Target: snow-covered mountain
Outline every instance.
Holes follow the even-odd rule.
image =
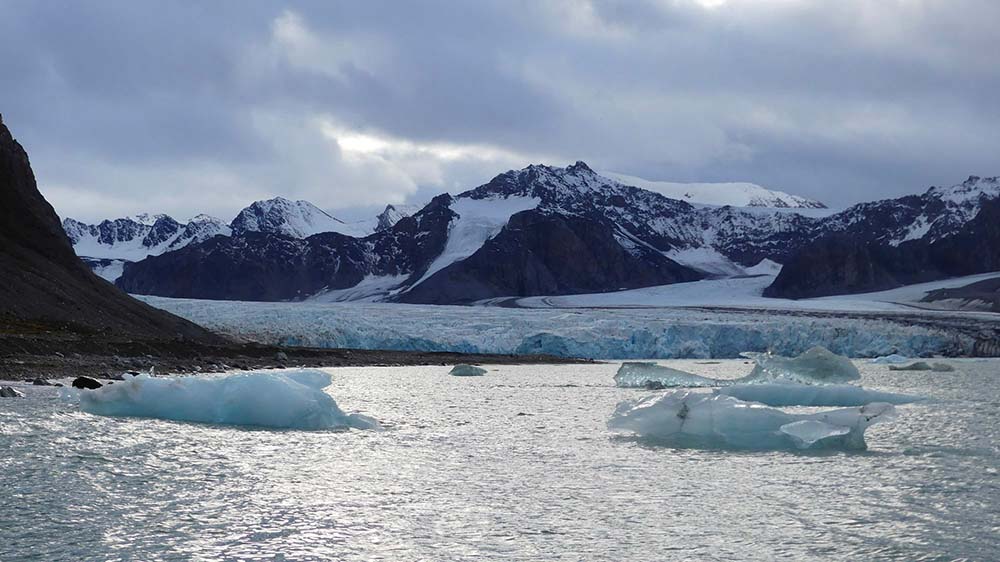
[[[71,218],[65,219],[62,224],[77,254],[81,256],[104,259],[121,259],[133,261],[179,248],[193,242],[199,242],[218,234],[230,235],[229,227],[216,218],[200,214],[183,225],[167,215],[143,215],[103,221],[97,224],[86,224]]]
[[[182,248],[189,244],[202,242],[216,235],[228,236],[256,232],[271,232],[298,238],[304,238],[321,232],[337,232],[352,236],[364,236],[371,233],[379,218],[351,223],[339,220],[306,201],[291,201],[280,197],[256,202],[245,208],[228,224],[212,216],[200,214],[183,223],[163,214],[142,214],[89,224],[70,218],[64,219],[62,225],[78,256],[84,259],[101,276],[113,282],[120,275],[125,263],[132,262]]]
[[[368,234],[359,230],[357,226],[343,221],[329,214],[307,201],[302,200],[294,201],[279,197],[267,200],[257,201],[241,211],[230,224],[233,233],[239,235],[248,232],[269,232],[282,234],[296,238],[303,238],[325,232],[336,232],[347,235],[354,236]]]
[[[376,216],[376,224],[372,231],[375,232],[389,229],[393,226],[400,220],[405,217],[413,215],[421,209],[421,205],[388,204],[382,212]]]
[[[774,273],[780,264],[790,264],[794,274],[804,252],[832,238],[853,238],[892,248],[912,247],[915,239],[954,240],[975,222],[984,203],[997,198],[997,180],[975,178],[949,189],[933,188],[923,195],[862,204],[830,216],[784,208],[695,205],[597,174],[582,162],[564,168],[535,165],[501,174],[477,188],[452,196],[445,193],[409,216],[390,205],[380,217],[385,223],[368,236],[351,236],[333,231],[300,237],[308,231],[287,226],[303,224],[302,213],[288,213],[294,220],[263,220],[256,218],[255,228],[235,228],[233,237],[217,237],[126,266],[119,285],[134,293],[240,300],[387,300],[413,303],[470,303],[504,297],[612,291],[698,279]],[[832,256],[828,271],[851,270]],[[788,265],[782,269],[777,280],[791,279]],[[837,286],[836,279],[815,284]]]
[[[971,176],[964,182],[948,187],[931,187],[924,194],[859,204],[827,218],[820,225],[819,234],[792,255],[773,284],[765,291],[768,296],[797,298],[883,290],[909,284],[1000,270],[1000,178]]]
[[[652,181],[637,177],[613,172],[602,172],[602,175],[628,185],[632,185],[670,197],[691,203],[722,206],[811,209],[825,209],[826,205],[818,201],[780,191],[768,189],[754,183],[742,182],[707,183],[685,183],[658,181]]]
[[[249,237],[252,230],[235,227],[233,240],[216,240],[127,267],[121,283],[128,290],[160,295],[250,299],[349,298],[379,298],[411,302],[467,302],[503,296],[613,290],[716,276],[754,274],[748,269],[767,257],[779,262],[795,248],[791,242],[812,230],[817,219],[792,213],[730,207],[697,206],[601,176],[581,162],[565,168],[536,165],[498,175],[488,183],[455,196],[442,195],[411,216],[389,207],[383,215],[386,225],[364,238],[336,237],[328,233],[308,237],[299,242],[278,228],[263,229],[268,236]],[[180,285],[172,280],[171,270],[191,271],[193,266],[203,286]]]

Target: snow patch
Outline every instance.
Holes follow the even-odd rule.
[[[447,242],[442,252],[430,265],[425,273],[411,288],[418,285],[439,271],[474,254],[487,241],[500,232],[513,214],[536,208],[542,200],[533,197],[513,196],[508,198],[474,199],[467,197],[455,198],[450,207],[458,216],[450,223]]]
[[[704,183],[683,183],[659,181],[652,181],[637,177],[613,172],[601,172],[601,175],[614,179],[624,184],[656,192],[668,197],[694,203],[723,206],[783,208],[825,208],[825,205],[817,201],[775,190],[768,189],[756,184],[744,182]]]

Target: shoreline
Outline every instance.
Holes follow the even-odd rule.
[[[0,323],[0,380],[31,380],[35,378],[53,379],[81,376],[103,379],[112,378],[130,372],[147,372],[154,367],[157,374],[182,374],[215,373],[236,369],[245,370],[309,367],[452,365],[459,363],[506,365],[515,364],[584,364],[596,361],[545,355],[490,354],[297,347],[233,342],[206,344],[183,339],[162,340],[132,339],[90,331],[64,325]]]

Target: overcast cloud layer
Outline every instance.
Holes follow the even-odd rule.
[[[146,211],[167,212],[181,219],[203,211],[228,219],[252,200],[278,195],[306,199],[328,209],[424,200],[431,194],[468,189],[505,170],[539,162],[562,165],[580,159],[599,169],[671,181],[750,181],[840,206],[960,182],[968,175],[1000,175],[1000,67],[996,61],[1000,3],[993,0],[706,0],[367,2],[45,2],[0,0],[0,114],[30,154],[40,186],[61,215],[91,220]]]

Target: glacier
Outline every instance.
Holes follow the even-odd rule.
[[[846,384],[814,385],[790,383],[774,383],[770,384],[737,384],[714,390],[716,394],[734,397],[745,402],[754,402],[776,407],[795,406],[826,407],[857,406],[878,402],[898,405],[921,401],[923,397],[870,390],[858,386]]]
[[[614,378],[617,386],[626,388],[713,387],[744,383],[759,383],[786,382],[809,384],[820,384],[841,383],[860,379],[860,372],[847,357],[839,356],[820,346],[814,346],[795,357],[785,357],[769,353],[744,352],[743,356],[753,359],[755,363],[753,370],[744,377],[736,379],[714,379],[693,374],[648,362],[626,362],[621,365]]]
[[[765,450],[839,449],[862,450],[868,448],[863,435],[870,425],[894,419],[895,407],[886,403],[873,403],[858,407],[839,409],[809,414],[794,414],[721,394],[703,393],[682,390],[620,403],[608,423],[610,430],[631,433],[644,440],[663,445],[692,448],[725,448]]]
[[[372,418],[358,414],[347,414],[339,408],[334,399],[322,390],[331,383],[330,374],[321,371],[304,369],[281,372],[244,372],[220,376],[158,377],[142,374],[92,390],[65,389],[65,396],[78,398],[82,410],[95,415],[119,417],[141,417],[190,422],[307,430],[344,429],[380,429],[378,422]]]
[[[681,309],[525,309],[490,307],[434,306],[379,303],[253,302],[176,299],[145,296],[141,300],[233,338],[275,345],[507,354],[543,354],[611,360],[693,358],[738,358],[743,351],[772,351],[780,355],[796,355],[819,343],[838,354],[854,357],[873,357],[896,352],[915,357],[928,354],[951,355],[971,352],[974,341],[967,336],[925,325],[905,325],[880,319],[797,316],[766,312],[739,312]]]

